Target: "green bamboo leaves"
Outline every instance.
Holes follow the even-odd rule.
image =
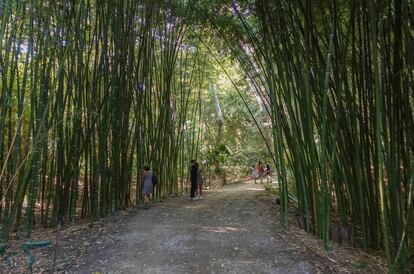
[[[191,89],[197,85],[182,76],[177,70],[178,64],[188,63],[185,74],[195,71],[198,58],[189,63],[179,54],[186,29],[181,19],[175,15],[176,9],[186,12],[186,6],[179,3],[168,3],[164,1],[94,1],[80,0],[48,2],[34,0],[30,1],[7,1],[2,4],[0,46],[1,51],[0,124],[0,164],[1,176],[0,180],[2,236],[5,241],[14,228],[21,229],[29,236],[35,225],[53,226],[59,223],[73,223],[81,216],[97,219],[117,210],[139,203],[141,187],[141,171],[144,163],[150,163],[161,179],[156,191],[157,198],[178,193],[178,173],[187,168],[179,164],[182,147],[183,127]]]
[[[413,34],[409,31],[413,26],[408,14],[412,5],[411,1],[370,1],[363,3],[352,1],[332,1],[316,3],[312,1],[278,1],[274,3],[258,0],[255,4],[255,14],[251,15],[240,6],[232,6],[247,36],[235,36],[225,39],[241,39],[253,49],[247,52],[245,44],[234,50],[244,57],[238,59],[249,71],[253,62],[256,72],[250,79],[266,90],[271,101],[278,175],[281,185],[281,201],[288,198],[287,187],[282,171],[288,169],[292,175],[293,186],[290,191],[296,190],[300,214],[303,218],[306,230],[315,232],[328,245],[333,223],[331,216],[339,216],[341,227],[351,231],[355,229],[357,239],[366,248],[384,248],[388,260],[390,272],[403,271],[408,267],[408,259],[413,253],[413,234],[405,228],[406,221],[413,213],[413,205],[407,198],[412,196],[410,185],[412,180],[413,158],[412,136],[407,133],[413,130],[413,102],[408,93],[413,91],[407,83],[412,83],[413,58],[410,51]],[[282,218],[286,219],[287,203],[282,202]],[[226,33],[232,33],[232,28],[224,27]]]
[[[0,182],[2,237],[6,240],[16,227],[29,235],[36,225],[53,226],[59,222],[74,223],[79,216],[97,218],[140,202],[142,166],[146,163],[152,165],[160,179],[155,198],[173,195],[183,188],[189,159],[199,156],[202,139],[202,89],[208,89],[206,64],[218,62],[221,69],[225,70],[200,32],[213,29],[237,60],[253,90],[263,103],[263,113],[267,113],[272,124],[273,146],[269,145],[280,185],[282,223],[287,227],[289,200],[297,202],[297,215],[304,229],[317,235],[328,245],[332,233],[337,227],[354,234],[364,248],[385,249],[390,271],[403,271],[409,264],[414,251],[413,207],[414,107],[414,28],[412,0],[329,1],[247,0],[241,1],[62,0],[52,1],[30,0],[5,0],[0,3]],[[249,104],[232,81],[247,109]],[[209,14],[209,6],[223,14]]]

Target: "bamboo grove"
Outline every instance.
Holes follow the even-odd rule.
[[[246,76],[267,106],[267,111],[272,120],[274,142],[275,164],[281,188],[282,223],[287,225],[289,199],[296,195],[300,215],[307,231],[314,233],[328,245],[334,225],[354,231],[365,249],[384,249],[390,272],[404,272],[413,267],[410,263],[414,255],[413,204],[414,168],[413,162],[414,150],[413,124],[414,104],[414,2],[405,0],[385,1],[309,1],[274,1],[258,0],[254,1],[229,1],[228,6],[216,5],[216,10],[211,12],[201,5],[196,4],[204,18],[225,41],[233,55],[238,59]],[[217,19],[213,14],[228,14]]]
[[[150,164],[158,174],[160,182],[155,194],[157,198],[176,194],[179,190],[178,177],[185,174],[174,171],[185,169],[191,156],[181,151],[195,151],[194,130],[190,131],[186,121],[198,119],[200,104],[190,108],[189,101],[198,99],[199,93],[189,90],[199,90],[203,70],[197,50],[180,51],[186,28],[181,19],[172,14],[172,6],[162,1],[93,1],[85,0],[63,1],[6,1],[1,3],[0,56],[1,60],[0,135],[1,196],[0,213],[2,237],[6,241],[12,230],[19,229],[29,236],[35,224],[41,226],[55,226],[60,222],[73,223],[77,217],[90,217],[96,220],[107,214],[139,202],[141,189],[140,179],[143,165]]]
[[[355,231],[356,237],[365,249],[385,250],[390,272],[407,270],[414,255],[414,210],[413,199],[414,175],[414,2],[410,0],[331,0],[327,1],[295,0],[185,1],[97,0],[2,0],[0,4],[0,56],[1,74],[0,99],[0,213],[2,238],[6,240],[12,230],[23,229],[29,236],[34,225],[53,226],[63,221],[71,223],[78,217],[97,218],[139,202],[140,185],[139,180],[144,163],[152,164],[161,181],[156,197],[172,195],[183,189],[187,163],[198,151],[201,135],[194,125],[200,123],[202,108],[201,90],[208,88],[205,58],[218,61],[209,39],[220,40],[229,54],[236,60],[251,88],[263,102],[272,126],[273,144],[269,145],[280,187],[282,224],[287,225],[290,201],[295,201],[306,230],[315,233],[327,246],[334,226]]]

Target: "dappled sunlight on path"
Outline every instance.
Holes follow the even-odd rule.
[[[288,245],[279,238],[277,232],[281,229],[275,221],[269,222],[269,218],[276,218],[275,209],[271,207],[271,201],[262,185],[248,181],[237,184],[229,185],[221,189],[206,191],[205,200],[189,201],[186,197],[167,200],[166,202],[154,204],[150,210],[139,210],[122,224],[118,232],[107,236],[112,238],[112,246],[87,255],[71,271],[84,273],[94,271],[117,273],[315,273],[311,256],[297,256]]]

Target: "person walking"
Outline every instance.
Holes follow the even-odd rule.
[[[265,174],[266,172],[267,183],[272,182],[271,173],[270,165],[267,163],[265,163]]]
[[[250,168],[251,174],[250,172],[251,176],[251,179],[254,179],[256,174],[254,173],[256,173],[256,169],[255,165],[252,165],[251,170]]]
[[[145,165],[144,167],[144,171],[142,176],[143,186],[142,194],[144,202],[145,209],[147,209],[151,206],[150,199],[150,195],[152,194],[153,190],[153,172],[150,167],[151,166]]]
[[[256,181],[259,176],[259,172],[258,167],[257,168],[254,164],[252,167],[252,174],[251,176],[254,181],[255,184],[258,182]]]
[[[197,200],[196,197],[197,186],[198,168],[198,164],[195,160],[191,160],[190,169],[190,179],[191,183],[190,198],[192,200]]]
[[[201,169],[197,164],[198,168],[197,179],[198,195],[198,199],[202,200],[203,198],[203,180],[204,180]]]
[[[261,161],[259,161],[258,166],[258,170],[260,179],[260,183],[262,183],[262,181],[264,173],[264,169],[263,165]]]

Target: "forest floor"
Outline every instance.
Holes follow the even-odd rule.
[[[293,225],[286,231],[280,226],[277,206],[273,199],[264,189],[263,185],[246,181],[241,183],[227,185],[221,189],[206,191],[204,200],[190,201],[187,197],[173,198],[153,205],[150,209],[136,208],[119,213],[94,224],[70,227],[60,232],[59,243],[32,253],[37,257],[33,269],[34,273],[51,272],[54,257],[56,257],[55,271],[71,273],[252,273],[384,273],[383,261],[356,249],[347,248],[335,243],[329,252],[322,249],[322,243]],[[2,263],[3,270],[8,273],[22,273],[22,267],[28,263],[23,260],[19,260],[10,259],[8,264]],[[57,231],[51,231],[48,237],[57,237]]]

